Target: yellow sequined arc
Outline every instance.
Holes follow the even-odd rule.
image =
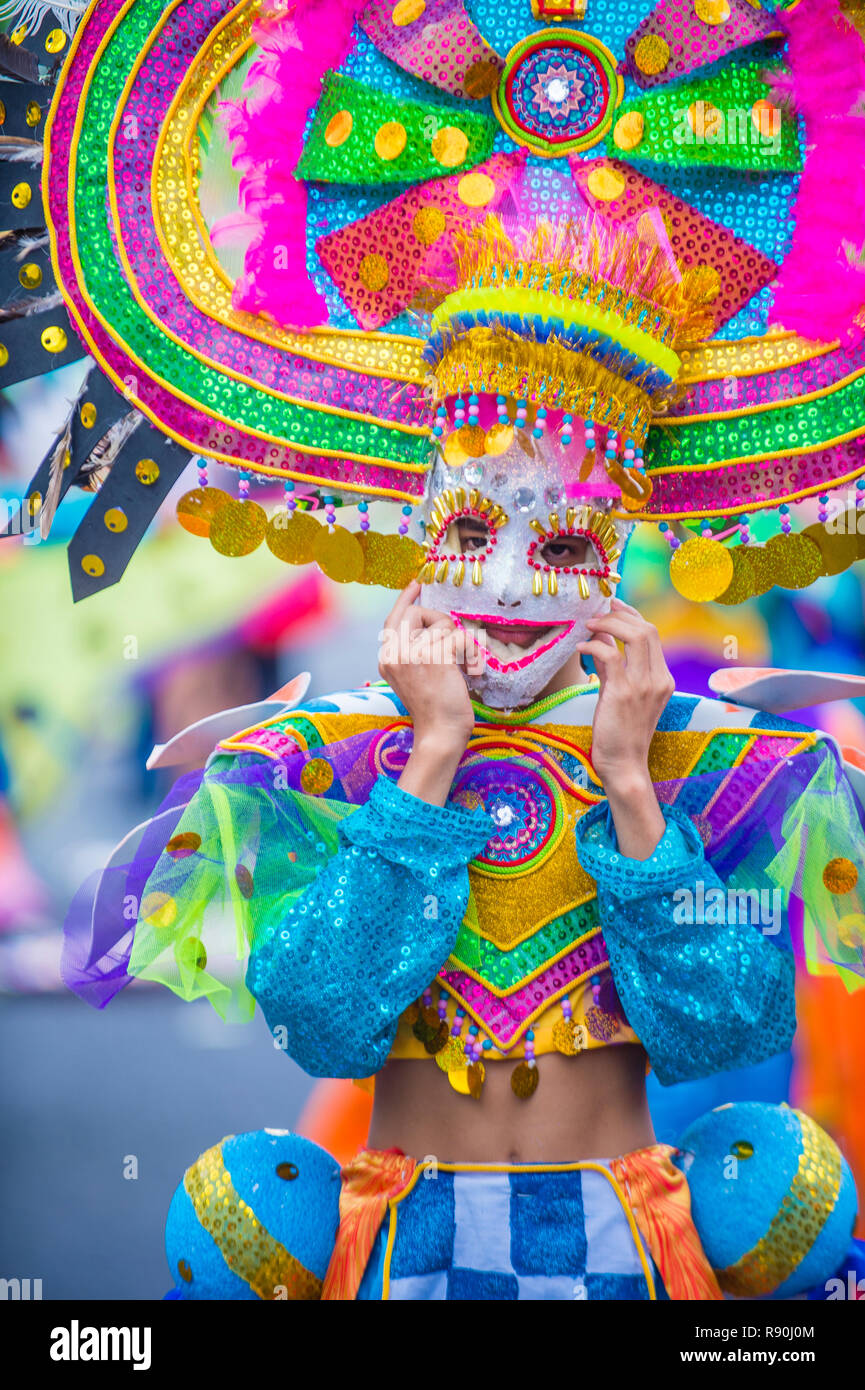
[[[185,1173],[184,1186],[201,1225],[213,1239],[228,1267],[249,1285],[259,1298],[270,1301],[286,1298],[293,1301],[313,1301],[321,1298],[322,1282],[265,1229],[251,1208],[236,1191],[224,1163],[221,1144],[205,1152]],[[187,1270],[194,1281],[195,1269],[187,1264]]]
[[[837,1200],[841,1181],[841,1162],[838,1150],[809,1117],[799,1110],[793,1110],[801,1126],[802,1146],[797,1171],[779,1209],[762,1239],[734,1264],[716,1272],[719,1284],[724,1292],[739,1297],[758,1298],[775,1290],[790,1276],[811,1250]]]

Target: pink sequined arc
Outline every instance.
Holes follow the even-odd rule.
[[[625,55],[628,71],[641,88],[650,88],[678,79],[739,49],[779,34],[781,30],[775,17],[755,7],[751,0],[725,0],[730,15],[720,23],[705,23],[696,11],[694,0],[662,0],[625,42]],[[669,47],[669,60],[656,72],[644,72],[635,54],[638,44],[649,36],[660,36]],[[714,8],[720,12],[720,3]]]
[[[865,471],[865,441],[854,440],[805,455],[781,456],[757,462],[743,461],[684,472],[652,473],[653,492],[645,515],[658,518],[686,516],[694,512],[720,516],[777,505],[780,498],[800,495],[812,495],[838,486],[841,479],[855,479]]]
[[[483,38],[468,14],[463,0],[428,0],[424,6],[415,6],[417,18],[405,18],[397,25],[392,17],[399,8],[390,0],[372,0],[361,17],[360,24],[377,48],[404,70],[446,92],[465,97],[487,95],[472,84],[472,73],[482,65],[489,71],[499,72],[503,65],[502,59]]]
[[[463,971],[445,969],[437,977],[459,1002],[463,1003],[501,1050],[507,1051],[518,1043],[535,1015],[571,989],[580,979],[607,964],[609,958],[603,936],[599,932],[512,993],[500,997]]]

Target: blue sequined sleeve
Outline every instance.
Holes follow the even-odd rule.
[[[675,808],[661,807],[668,826],[653,854],[643,862],[620,854],[605,802],[577,822],[577,846],[581,864],[597,881],[600,915],[616,987],[631,1025],[645,1047],[660,1083],[668,1085],[754,1064],[789,1048],[795,1029],[794,958],[749,922],[739,923],[737,912],[722,911],[723,922],[707,921],[706,900],[720,903],[718,888],[727,900],[725,886],[705,857],[702,842],[690,819]]]
[[[402,1011],[428,986],[451,953],[468,904],[469,890],[467,867],[492,834],[492,823],[484,812],[434,806],[408,794],[386,778],[379,777],[366,804],[339,823],[340,848],[305,893],[267,928],[249,963],[246,982],[273,1030],[281,1026],[287,1052],[312,1076],[363,1077],[379,1071],[388,1056]]]

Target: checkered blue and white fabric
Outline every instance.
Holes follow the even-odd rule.
[[[625,1211],[610,1178],[595,1169],[552,1171],[463,1169],[457,1172],[431,1168],[422,1172],[411,1191],[389,1211],[375,1244],[359,1293],[360,1299],[436,1300],[647,1300],[650,1296],[639,1251]],[[666,1298],[659,1276],[646,1252],[657,1298]],[[394,1215],[396,1219],[394,1240],[388,1254],[389,1234]]]

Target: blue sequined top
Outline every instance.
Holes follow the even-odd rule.
[[[247,980],[272,1029],[282,1028],[288,1053],[312,1076],[368,1076],[380,1069],[391,1050],[401,1015],[432,981],[450,956],[469,901],[468,865],[496,829],[485,811],[429,805],[381,776],[366,803],[339,825],[340,848],[299,900],[268,927],[250,962]],[[617,993],[662,1085],[687,1080],[758,1062],[789,1047],[795,1026],[792,958],[750,923],[713,925],[692,920],[699,889],[723,888],[689,819],[674,808],[662,807],[667,829],[651,857],[641,862],[620,854],[606,803],[600,803],[576,822],[577,851],[582,865],[597,882],[601,921]]]

